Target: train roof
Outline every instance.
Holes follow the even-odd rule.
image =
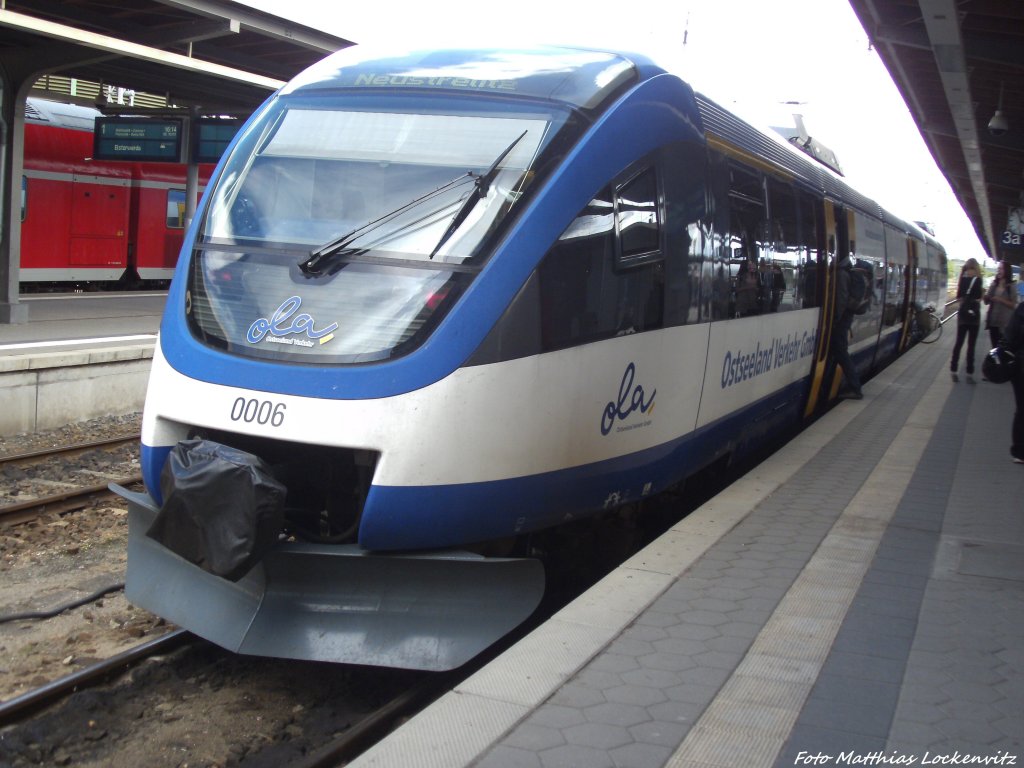
[[[516,49],[465,49],[421,50],[381,53],[359,46],[337,52],[296,77],[283,89],[283,93],[342,88],[365,89],[413,89],[517,95],[558,101],[583,110],[599,109],[625,87],[664,71],[644,57],[599,50],[550,46]]]
[[[582,110],[597,110],[609,105],[626,88],[667,71],[647,57],[633,53],[571,47],[545,46],[522,48],[462,48],[431,50],[383,50],[365,46],[357,46],[336,52],[298,75],[282,89],[282,95],[341,89],[388,91],[430,90],[451,93],[484,93],[516,95],[558,101]],[[840,176],[777,136],[758,130],[701,93],[694,93],[704,131],[710,133],[754,156],[783,169],[804,185],[873,216],[921,240],[937,241],[916,225],[895,216],[845,182]]]
[[[94,121],[96,117],[101,116],[101,112],[94,108],[45,100],[37,98],[28,98],[26,102],[25,113],[26,120],[35,123],[43,123],[59,127],[81,130],[92,132],[94,128]]]
[[[853,188],[831,169],[815,161],[779,136],[759,130],[727,110],[699,91],[695,96],[705,134],[710,133],[748,153],[781,168],[806,186],[866,213],[920,240],[928,241],[939,247],[937,241],[917,225],[892,214],[875,201]]]

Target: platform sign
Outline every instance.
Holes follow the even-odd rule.
[[[1008,211],[1007,224],[1000,238],[1000,244],[1003,249],[1010,250],[1017,252],[1024,247],[1024,208],[1015,208]]]
[[[201,118],[194,121],[193,144],[193,161],[197,163],[217,163],[242,124],[241,120],[226,118]]]
[[[93,157],[98,160],[146,161],[180,163],[181,159],[183,124],[179,119],[153,118],[97,117],[95,121]]]

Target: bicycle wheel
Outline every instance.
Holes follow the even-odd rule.
[[[939,319],[933,312],[925,311],[918,312],[918,322],[921,332],[921,343],[933,343],[941,337],[943,326]]]

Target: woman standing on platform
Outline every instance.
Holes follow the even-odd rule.
[[[950,369],[953,381],[958,381],[958,368],[960,353],[965,337],[967,341],[966,362],[966,370],[968,381],[973,381],[976,342],[980,327],[980,302],[983,294],[980,268],[976,259],[970,257],[964,265],[959,278],[956,298],[959,302],[959,310],[957,316],[957,336],[952,354]]]
[[[989,308],[986,318],[986,327],[990,333],[991,348],[998,346],[1003,330],[1009,321],[1017,304],[1017,287],[1013,280],[1012,271],[1008,262],[1004,260],[999,262],[997,274],[990,285],[985,295],[984,302]]]

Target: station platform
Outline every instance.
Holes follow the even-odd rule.
[[[125,415],[142,409],[153,350],[167,293],[120,293],[36,294],[21,297],[21,302],[28,306],[28,323],[0,324],[0,393],[5,407],[0,410],[0,436],[50,429],[69,423],[109,415]]]
[[[1011,387],[983,381],[952,383],[947,366],[955,334],[950,327],[936,344],[919,345],[867,383],[863,401],[844,401],[766,461],[701,507],[518,643],[349,765],[435,768],[662,768],[864,765],[1021,765],[1024,728],[1024,466],[1012,463],[1009,452],[1013,397]]]
[[[50,351],[65,351],[140,342],[152,343],[155,339],[166,300],[166,292],[134,292],[108,293],[29,294],[21,297],[20,302],[28,306],[28,322],[19,324],[0,324],[0,357],[22,356]]]

